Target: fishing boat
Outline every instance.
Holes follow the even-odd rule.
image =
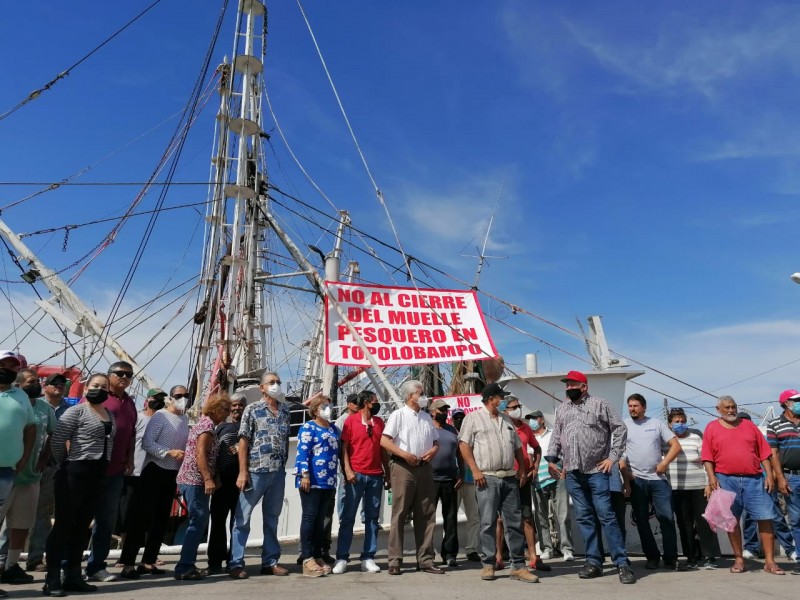
[[[514,390],[528,407],[552,412],[561,395],[553,384],[561,374],[518,373],[496,364],[495,354],[484,351],[471,359],[428,365],[382,367],[345,314],[339,315],[366,359],[361,366],[339,367],[326,360],[326,304],[337,305],[332,284],[396,284],[399,278],[420,299],[447,275],[443,269],[429,277],[434,266],[410,256],[398,241],[381,241],[369,233],[370,227],[354,223],[348,210],[318,207],[280,188],[268,175],[273,136],[284,138],[267,96],[267,9],[259,0],[238,1],[232,50],[216,68],[205,66],[165,150],[135,197],[116,206],[111,228],[98,239],[74,223],[20,235],[1,220],[0,234],[10,251],[22,282],[40,294],[34,311],[13,310],[17,348],[48,368],[86,374],[119,359],[133,364],[137,383],[132,391],[141,404],[145,389],[188,382],[195,413],[212,393],[240,392],[252,401],[260,397],[257,381],[265,370],[278,371],[287,384],[286,401],[291,403],[295,428],[306,419],[302,401],[320,390],[330,395],[341,407],[348,392],[371,386],[383,397],[385,414],[400,404],[395,389],[406,377],[422,379],[430,396],[475,396],[486,381],[500,380]],[[156,234],[160,218],[171,213],[166,193],[179,188],[175,175],[181,164],[181,151],[191,130],[214,124],[207,199],[183,208],[194,213],[202,235],[193,234],[186,248]],[[140,242],[110,278],[105,270],[106,292],[115,298],[102,318],[93,307],[102,299],[75,292],[104,252],[128,233],[140,217],[147,217],[147,225],[136,234]],[[593,378],[602,381],[610,397],[623,398],[626,380],[641,374],[604,357],[593,361]],[[36,233],[63,237],[63,249],[77,254],[62,267],[49,267],[25,241]],[[290,481],[278,531],[285,539],[298,536],[301,506]],[[134,302],[129,291],[151,272],[165,276],[156,293]],[[39,194],[52,193],[79,180],[86,170],[57,179]],[[195,253],[201,272],[185,277]],[[589,339],[589,350],[608,347],[595,336]],[[46,343],[32,340],[32,333],[45,327]],[[216,106],[213,118],[204,119],[206,106]],[[491,301],[511,308],[513,304],[491,295]],[[477,283],[461,287],[477,296]],[[309,239],[296,238],[297,231],[307,231]],[[132,338],[140,343],[135,351],[129,350]],[[256,534],[250,543],[261,544]]]

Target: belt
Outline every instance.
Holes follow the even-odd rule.
[[[495,471],[483,471],[483,475],[489,475],[494,477],[501,478],[512,477],[516,475],[516,470],[497,470]]]
[[[783,473],[785,474],[794,475],[800,475],[800,469],[783,469]]]

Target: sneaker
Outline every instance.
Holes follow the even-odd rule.
[[[756,554],[746,549],[743,552],[743,557],[744,559],[753,560],[756,558]]]
[[[4,571],[0,577],[0,583],[15,585],[32,583],[34,581],[34,577],[26,573],[18,564],[14,564]]]
[[[564,550],[563,553],[563,560],[566,561],[574,561],[574,555],[572,551],[570,550]]]
[[[647,559],[645,565],[645,569],[650,570],[656,570],[659,565],[660,561],[659,557],[654,559]]]
[[[509,579],[521,581],[529,583],[539,583],[539,577],[531,573],[525,568],[520,568],[522,569],[511,570],[509,574]]]
[[[798,562],[798,554],[796,550],[789,554],[788,558],[790,561],[795,563]]]
[[[600,577],[602,576],[603,572],[601,567],[597,565],[589,563],[586,563],[578,574],[579,578],[584,579],[590,579]]]
[[[106,569],[102,569],[90,575],[86,572],[86,579],[90,581],[105,582],[112,582],[118,579],[117,575],[109,573]]]
[[[619,581],[623,584],[632,584],[636,583],[636,577],[629,565],[622,565],[618,567]]]
[[[713,570],[717,568],[718,567],[716,558],[709,558],[704,561],[703,565],[703,569],[708,570]]]
[[[335,563],[332,569],[332,574],[342,574],[346,571],[347,565],[347,561],[343,559],[335,560]]]
[[[447,560],[445,564],[449,567],[452,568],[456,568],[458,565],[457,561],[455,558],[451,558]]]
[[[496,579],[494,566],[490,565],[484,565],[481,571],[481,579],[485,581],[492,581]]]
[[[546,549],[540,553],[540,558],[543,560],[548,560],[552,559],[552,552],[550,549]]]
[[[698,570],[698,567],[699,568],[697,563],[693,561],[688,561],[683,565],[683,569],[688,570]]]
[[[798,568],[794,568],[791,572],[792,575],[800,575],[800,567],[796,567]]]
[[[361,562],[361,571],[372,573],[377,573],[381,571],[381,569],[376,563],[373,559],[366,559]]]

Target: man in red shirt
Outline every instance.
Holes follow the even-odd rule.
[[[763,434],[750,420],[738,418],[736,401],[731,396],[721,396],[716,407],[720,417],[708,424],[704,432],[701,456],[708,478],[710,491],[720,488],[736,494],[731,510],[737,521],[734,531],[728,534],[735,558],[731,573],[743,573],[746,569],[743,556],[743,542],[741,528],[738,522],[744,509],[758,524],[759,534],[765,556],[764,572],[777,575],[785,575],[784,571],[774,562],[774,535],[772,526],[773,506],[769,493],[775,488],[771,459],[771,450]]]
[[[341,513],[335,564],[332,572],[337,575],[345,572],[349,555],[357,509],[362,499],[365,519],[365,532],[363,548],[360,558],[362,572],[377,573],[380,569],[374,560],[377,549],[378,521],[381,501],[381,492],[384,482],[389,482],[388,456],[380,442],[385,423],[377,414],[381,408],[374,391],[364,390],[357,397],[358,412],[350,415],[344,422],[340,441],[343,473],[345,481],[343,507]]]
[[[522,444],[523,455],[526,461],[524,468],[531,482],[538,471],[541,454],[541,449],[537,439],[531,428],[523,419],[523,410],[519,399],[513,395],[509,395],[506,399],[505,413],[510,417]],[[519,488],[523,526],[523,530],[528,548],[529,568],[540,571],[551,571],[551,567],[543,563],[542,559],[536,554],[536,542],[532,502],[532,490],[531,483],[527,483]],[[500,552],[503,546],[503,521],[498,517],[497,534],[498,563],[502,562]],[[514,469],[519,468],[515,459]]]

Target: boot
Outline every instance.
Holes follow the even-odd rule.
[[[97,590],[97,586],[88,583],[83,579],[80,566],[76,567],[69,567],[66,572],[62,585],[63,590],[67,591],[82,592],[93,592]]]

